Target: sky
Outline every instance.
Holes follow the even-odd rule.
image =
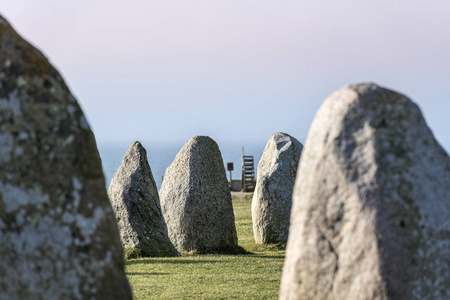
[[[304,143],[310,125],[316,112],[326,97],[339,88],[352,83],[371,81],[405,94],[419,105],[430,127],[440,143],[450,153],[450,0],[383,0],[371,1],[343,0],[305,1],[225,0],[221,1],[201,0],[129,0],[125,1],[107,0],[0,0],[1,14],[9,20],[20,34],[42,51],[60,71],[82,107],[99,142],[145,140],[157,143],[185,141],[196,135],[208,135],[217,141],[238,143],[255,142],[265,144],[272,134],[279,131],[289,133]]]

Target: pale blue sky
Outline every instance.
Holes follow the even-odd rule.
[[[61,72],[82,106],[99,141],[121,140],[171,141],[186,141],[194,135],[206,134],[221,142],[261,141],[263,145],[273,132],[284,131],[304,142],[310,124],[317,109],[329,94],[347,84],[365,81],[372,81],[405,94],[418,103],[435,135],[449,153],[450,146],[450,1],[446,0],[308,1],[256,1],[166,0],[162,1],[136,0],[84,0],[72,1],[50,0],[0,0],[2,13],[20,33],[44,52]]]

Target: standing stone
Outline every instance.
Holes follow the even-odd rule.
[[[289,222],[292,200],[292,195],[298,164],[303,146],[299,141],[287,134],[279,132],[272,135],[267,144],[258,165],[257,180],[255,190],[252,201],[252,210],[253,230],[256,243],[260,244],[277,243],[286,243],[288,238],[289,226]]]
[[[107,196],[100,158],[94,137],[78,104],[57,71],[39,51],[20,37],[6,20],[0,16],[0,299],[131,299],[132,295],[124,270],[123,252],[113,212]]]
[[[168,226],[169,236],[172,242],[179,251],[220,252],[234,252],[238,250],[234,215],[229,188],[223,162],[219,148],[215,141],[206,136],[196,136],[189,141],[180,151],[173,162],[166,171],[160,191],[161,205],[163,214]]]
[[[146,149],[138,142],[134,142],[130,147],[123,160],[121,165],[112,178],[108,193],[118,223],[122,244],[126,250],[131,249],[140,251],[141,256],[159,257],[162,256],[177,256],[179,255],[168,236],[167,227],[162,214],[160,205],[160,201],[156,185],[147,158]]]
[[[346,87],[334,93],[327,99],[318,112],[311,127],[301,159],[294,192],[291,224],[281,285],[280,299],[450,299],[450,158],[437,142],[427,126],[417,105],[404,96],[373,84],[359,84]]]

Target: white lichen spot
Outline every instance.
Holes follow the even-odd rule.
[[[103,261],[104,261],[105,265],[107,265],[111,263],[112,263],[112,259],[113,255],[111,250],[107,251],[107,252]]]
[[[83,186],[80,180],[75,176],[72,179],[72,184],[74,189],[78,191],[81,190]]]
[[[73,192],[72,191],[73,201],[72,205],[76,210],[78,207],[81,199],[80,192],[82,190],[83,186],[80,180],[75,176],[72,178],[72,182]]]
[[[73,135],[69,135],[63,142],[63,146],[67,145],[73,142],[75,138],[74,137]]]
[[[0,181],[0,193],[2,194],[6,212],[11,213],[16,211],[23,207],[28,205],[32,205],[36,206],[43,203],[47,203],[51,200],[48,194],[42,194],[40,188],[30,189],[26,190],[18,187],[14,185],[8,183],[4,184]]]
[[[0,133],[0,162],[7,162],[10,160],[14,142],[13,136],[7,133]]]
[[[62,220],[64,223],[69,224],[73,222],[74,222],[75,218],[73,214],[68,212],[65,212],[62,216]]]
[[[79,229],[82,236],[83,236],[86,243],[90,243],[91,237],[95,232],[104,215],[102,208],[98,207],[94,210],[94,213],[92,217],[86,217],[82,214],[78,214],[75,216],[76,224]]]
[[[15,156],[22,156],[24,153],[24,151],[22,147],[16,147],[14,154],[15,152]]]
[[[54,152],[50,152],[48,156],[49,161],[50,160],[53,160],[55,157],[55,153]]]
[[[58,105],[54,105],[50,107],[50,112],[56,115],[57,114],[59,114],[60,109]]]
[[[20,99],[18,96],[17,91],[14,91],[9,94],[7,98],[4,98],[0,99],[0,110],[9,110],[14,116],[18,116],[22,114],[21,103]]]
[[[66,262],[70,259],[68,249],[71,243],[71,231],[69,227],[65,226],[61,226],[55,222],[55,220],[47,216],[40,218],[38,223],[34,224],[26,223],[22,224],[20,232],[9,232],[9,243],[4,246],[14,249],[18,256],[26,259],[16,260],[15,265],[17,269],[21,269],[32,270],[32,272],[23,272],[21,275],[21,282],[27,282],[29,291],[39,289],[39,284],[43,282],[50,282],[54,274],[54,259],[62,262]],[[43,249],[51,253],[42,254]],[[53,297],[45,299],[60,299],[60,297]]]
[[[113,252],[112,250],[108,250],[106,253],[104,258],[103,259],[96,262],[96,270],[98,270],[100,271],[95,274],[99,276],[99,277],[103,277],[104,275],[104,271],[105,267],[110,265],[113,261]]]
[[[16,85],[19,87],[22,87],[26,85],[27,83],[27,81],[21,76],[19,76],[16,81]]]
[[[76,110],[75,106],[71,105],[68,105],[67,108],[68,113],[71,115],[73,115],[76,111]]]
[[[18,137],[19,141],[24,141],[28,139],[29,138],[29,134],[26,132],[20,132]]]
[[[11,65],[12,61],[9,59],[8,58],[5,62],[4,66],[6,67],[4,68],[9,68]]]

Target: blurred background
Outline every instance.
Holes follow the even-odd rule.
[[[241,146],[245,146],[247,155],[254,155],[257,163],[270,136],[277,131],[286,132],[304,143],[315,113],[325,98],[334,91],[350,83],[371,81],[405,94],[418,104],[437,139],[449,153],[450,147],[450,17],[450,4],[449,0],[309,1],[226,0],[222,1],[193,0],[163,1],[133,0],[86,0],[70,1],[48,0],[0,0],[2,13],[24,37],[43,51],[61,72],[86,114],[97,139],[108,183],[130,144],[137,139],[146,147],[155,179],[159,184],[165,170],[181,147],[194,135],[209,135],[220,145],[224,159],[235,164],[233,176],[240,177]]]

